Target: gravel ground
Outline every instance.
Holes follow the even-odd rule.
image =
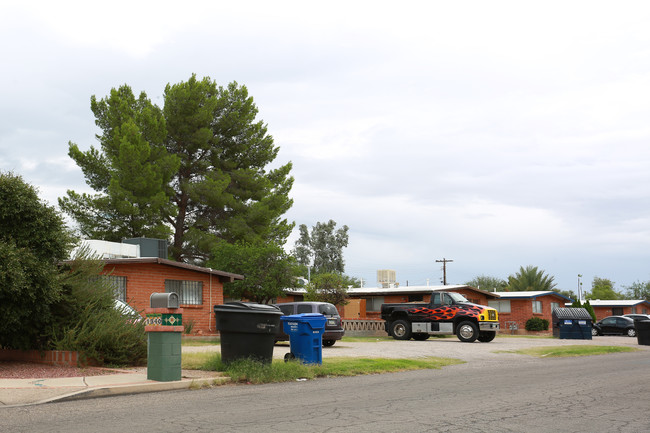
[[[636,338],[613,336],[600,337],[589,340],[577,340],[512,337],[499,337],[490,343],[462,343],[454,338],[432,338],[426,341],[412,341],[380,340],[376,342],[351,342],[339,341],[333,347],[323,348],[323,358],[332,357],[368,357],[399,358],[438,357],[457,358],[466,361],[501,362],[511,358],[522,357],[511,352],[515,350],[533,347],[564,345],[594,345],[633,346],[642,350],[650,351],[650,346],[639,346]],[[122,370],[92,367],[83,368],[54,366],[34,363],[0,361],[0,378],[46,378],[91,376],[121,372],[137,372],[146,370],[146,367],[131,368]],[[183,353],[220,351],[220,345],[194,346],[183,347]],[[273,358],[282,359],[290,350],[289,343],[279,343],[274,346]]]
[[[639,346],[637,339],[623,336],[599,336],[589,340],[575,340],[548,338],[500,337],[489,343],[463,343],[455,338],[431,338],[425,341],[417,341],[379,340],[375,342],[357,342],[337,341],[335,345],[331,347],[323,348],[322,355],[324,360],[329,357],[400,358],[436,357],[456,358],[469,362],[481,363],[502,362],[511,359],[522,359],[522,355],[512,353],[513,351],[533,347],[579,345],[633,346],[642,350],[650,350],[650,346]],[[220,351],[220,345],[207,346],[183,347],[183,353]],[[274,346],[273,359],[282,359],[290,350],[289,343],[279,343]]]
[[[57,366],[45,364],[11,361],[0,361],[0,378],[24,379],[29,378],[48,378],[71,377],[82,377],[109,374],[114,374],[117,370],[104,368],[90,367],[82,368]]]

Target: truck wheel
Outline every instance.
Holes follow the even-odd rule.
[[[456,334],[460,341],[465,342],[473,342],[477,339],[479,335],[479,331],[477,325],[470,321],[464,321],[458,325],[456,330]]]
[[[337,340],[322,340],[322,343],[323,347],[330,347],[334,345],[336,341]]]
[[[490,342],[495,339],[496,333],[497,332],[486,331],[482,332],[479,332],[478,340],[481,342]]]
[[[399,340],[409,340],[411,337],[411,327],[410,323],[404,320],[397,320],[392,322],[391,333],[394,339]]]
[[[423,341],[427,340],[430,336],[427,334],[420,333],[416,333],[412,335],[412,338],[417,341]]]

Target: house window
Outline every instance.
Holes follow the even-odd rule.
[[[107,283],[113,287],[114,295],[115,299],[119,300],[123,302],[127,302],[126,297],[126,276],[103,275],[102,277]]]
[[[362,298],[366,300],[366,311],[373,312],[378,312],[381,310],[381,306],[384,302],[384,297],[382,296],[377,296],[379,297],[374,297]]]
[[[621,307],[613,307],[612,310],[612,315],[623,315],[624,313],[624,309]]]
[[[421,294],[411,294],[409,295],[408,296],[408,302],[419,302],[423,301],[423,295]]]
[[[560,307],[559,303],[553,302],[550,303],[551,308],[551,312]]]
[[[179,303],[189,305],[202,305],[202,281],[165,280],[165,290],[167,293],[174,292],[179,295]]]
[[[488,302],[488,306],[497,310],[497,312],[502,313],[510,313],[511,309],[510,300],[489,300]]]
[[[542,312],[542,305],[541,301],[537,301],[535,300],[533,301],[532,302],[532,307],[533,313],[541,314]]]

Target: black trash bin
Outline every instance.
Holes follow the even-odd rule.
[[[635,321],[635,327],[637,336],[638,344],[641,345],[650,345],[650,320],[642,320],[638,321]]]
[[[275,335],[279,329],[282,312],[276,307],[269,305],[244,302],[231,302],[221,305],[215,305],[214,310],[216,321],[216,329],[220,332],[221,355],[223,363],[228,363],[238,359],[251,358],[266,363],[271,363],[275,339]]]

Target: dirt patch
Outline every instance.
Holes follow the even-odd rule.
[[[94,376],[108,374],[113,374],[119,371],[112,369],[93,367],[89,367],[81,368],[77,367],[59,366],[44,364],[14,361],[0,361],[0,378],[26,379],[31,378],[47,378],[70,377],[77,377]]]

